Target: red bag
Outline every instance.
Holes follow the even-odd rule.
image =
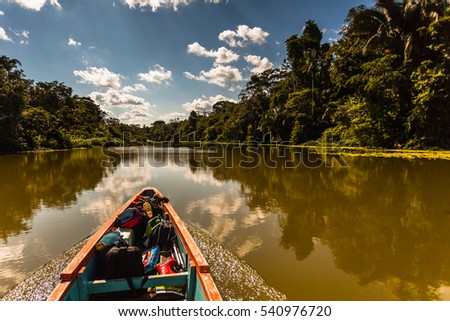
[[[140,223],[142,221],[143,217],[141,214],[138,214],[126,222],[121,225],[121,227],[126,228],[130,228],[130,229],[134,227]]]

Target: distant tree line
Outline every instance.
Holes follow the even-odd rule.
[[[106,143],[113,144],[123,144],[123,140],[129,143],[130,140],[145,140],[147,136],[146,132],[149,128],[119,123],[118,119],[106,117],[106,113],[101,110],[99,106],[89,98],[74,95],[71,88],[57,81],[49,82],[35,82],[26,78],[19,61],[5,56],[0,56],[0,152],[11,152],[42,149],[61,149],[79,147],[101,146]],[[122,133],[131,133],[126,136]]]
[[[127,125],[114,118],[109,118],[90,98],[74,96],[72,89],[59,82],[34,82],[25,77],[18,60],[2,56],[0,60],[0,151],[4,152],[48,148],[66,148],[99,145],[117,142],[175,141],[186,140],[233,142],[289,142],[300,144],[311,141],[336,142],[351,146],[394,148],[450,148],[450,12],[448,0],[428,0],[414,1],[376,0],[374,7],[359,6],[349,10],[340,39],[332,44],[322,42],[323,32],[313,20],[307,21],[300,35],[291,35],[285,42],[287,57],[281,67],[267,70],[251,77],[239,96],[239,102],[221,101],[216,103],[210,111],[202,114],[192,111],[186,120],[157,121],[147,126]]]

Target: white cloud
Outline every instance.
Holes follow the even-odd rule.
[[[4,12],[0,10],[0,16],[3,16],[4,14]]]
[[[123,3],[127,5],[131,9],[138,7],[142,10],[149,8],[155,13],[160,7],[172,7],[174,11],[177,11],[180,4],[184,5],[188,5],[195,0],[122,0]],[[223,0],[205,0],[205,3],[209,3],[218,4]]]
[[[62,8],[60,4],[59,5],[58,0],[50,0],[50,4],[55,7],[59,10],[63,9]]]
[[[118,117],[121,122],[131,124],[147,125],[148,126],[151,124],[150,119],[154,116],[146,111],[139,109],[133,109],[130,111],[125,112]]]
[[[11,28],[9,28],[9,31],[13,33],[16,38],[19,38],[15,41],[11,39],[10,40],[10,41],[15,42],[17,42],[22,45],[27,45],[29,42],[29,34],[30,32],[26,30],[19,31]],[[1,37],[0,38],[1,39],[6,40]]]
[[[229,87],[228,90],[228,91],[233,92],[239,91],[242,90],[242,87],[238,85],[233,85]]]
[[[143,98],[139,97],[114,89],[109,89],[105,92],[93,92],[88,96],[104,109],[110,109],[115,107],[120,108],[141,107],[145,109],[152,107],[153,106]]]
[[[120,81],[125,77],[119,74],[110,71],[106,68],[89,67],[85,70],[78,70],[74,71],[74,75],[81,78],[80,82],[94,85],[98,87],[102,87],[106,89],[105,91],[93,91],[88,95],[108,116],[116,118],[125,123],[141,125],[149,125],[150,121],[153,116],[149,112],[150,108],[155,107],[145,99],[131,94],[133,92],[148,90],[143,84],[139,83],[122,87]]]
[[[90,65],[89,64],[88,57],[86,55],[82,55],[82,63],[86,66]]]
[[[165,120],[163,121],[167,122],[171,120],[179,119],[183,119],[187,117],[188,116],[184,113],[176,112],[171,112],[173,113],[169,113],[161,115],[158,118],[161,120]]]
[[[178,7],[178,5],[182,4],[187,5],[192,1],[190,0],[123,0],[123,3],[129,6],[130,9],[133,9],[137,7],[144,9],[147,7],[151,8],[152,12],[156,12],[158,8],[163,7],[168,7],[172,6],[174,11],[177,11]]]
[[[172,72],[164,69],[163,67],[159,65],[155,65],[153,70],[149,70],[149,72],[145,73],[139,73],[138,76],[141,80],[151,83],[155,83],[160,84],[164,82],[167,86],[170,82],[168,81],[172,80]]]
[[[47,2],[47,0],[11,0],[16,3],[20,6],[24,8],[33,10],[38,11],[40,11],[44,6]],[[62,8],[60,4],[59,5],[58,0],[48,0],[48,3],[56,8],[56,9],[61,10]]]
[[[68,44],[70,46],[79,46],[82,44],[71,37],[69,37],[67,45]]]
[[[26,45],[30,42],[28,41],[29,37],[29,31],[23,30],[19,35],[22,39],[20,40],[20,44],[24,44]]]
[[[143,98],[132,95],[116,89],[110,89],[105,92],[93,92],[88,96],[96,103],[111,117],[118,118],[121,122],[130,124],[147,125],[151,124],[150,119],[154,116],[148,112],[153,106]],[[117,113],[117,108],[124,110],[122,113]],[[114,107],[115,112],[111,111]]]
[[[208,50],[202,46],[197,42],[188,45],[187,52],[192,53],[198,56],[203,57],[208,57],[215,58],[215,63],[229,63],[235,61],[239,59],[239,55],[228,49],[224,47],[220,47],[217,51],[212,50]]]
[[[235,100],[224,97],[226,96],[220,95],[215,95],[217,96],[212,96],[208,98],[204,96],[195,99],[191,102],[187,102],[182,105],[187,111],[192,111],[194,110],[198,112],[207,112],[212,110],[213,105],[220,101],[227,101],[236,102]]]
[[[245,58],[246,61],[251,64],[255,66],[255,67],[251,69],[251,72],[256,74],[261,73],[268,69],[271,69],[274,65],[266,58],[261,59],[261,57],[254,55],[247,55]]]
[[[128,93],[138,91],[145,91],[148,89],[142,84],[136,84],[132,86],[126,86],[122,88],[122,91],[126,93]]]
[[[0,28],[0,40],[7,41],[13,42],[12,41],[12,39],[7,35],[5,30],[1,27]]]
[[[115,88],[120,88],[120,79],[124,77],[119,74],[110,71],[104,67],[100,68],[94,67],[88,67],[87,69],[82,71],[80,70],[74,70],[74,75],[81,78],[80,83],[92,84],[98,87]]]
[[[239,25],[236,31],[226,30],[218,35],[219,40],[224,41],[232,47],[244,47],[250,43],[262,45],[262,44],[266,43],[266,39],[269,35],[269,33],[264,31],[259,27],[250,28],[246,25]]]
[[[201,71],[199,76],[196,76],[189,72],[184,72],[185,77],[196,80],[201,81],[207,82],[211,84],[214,84],[221,87],[225,87],[227,83],[238,82],[244,80],[240,72],[237,68],[229,66],[225,66],[216,64],[208,71]]]

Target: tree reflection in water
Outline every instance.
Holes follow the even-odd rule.
[[[95,188],[102,178],[113,172],[115,168],[103,168],[99,166],[103,156],[99,151],[94,150],[74,150],[68,151],[31,153],[20,155],[5,155],[0,158],[0,174],[2,186],[2,193],[0,193],[0,203],[2,207],[0,214],[0,236],[5,242],[8,236],[16,235],[28,229],[28,223],[33,217],[34,211],[42,206],[61,209],[76,202],[78,194],[85,190]]]
[[[225,151],[224,157],[231,166],[211,166],[214,178],[220,181],[238,181],[243,195],[250,210],[260,210],[278,213],[281,231],[280,244],[284,248],[293,250],[300,261],[309,257],[315,248],[315,238],[331,250],[336,268],[358,277],[361,287],[379,281],[395,297],[402,300],[430,300],[439,299],[439,287],[450,283],[450,250],[448,239],[450,227],[450,190],[447,185],[450,180],[449,162],[445,161],[391,159],[359,157],[345,159],[349,167],[324,165],[331,163],[328,155],[307,155],[287,149],[284,160],[304,157],[303,161],[296,160],[303,165],[293,168],[283,165],[279,158],[277,167],[269,166],[260,161],[264,153],[269,154],[264,148],[258,149],[259,159],[243,147],[244,151]],[[323,166],[309,168],[306,160],[316,163],[319,156]],[[208,167],[208,156],[204,156],[202,162],[195,162],[196,166]],[[247,156],[244,166],[242,160]]]

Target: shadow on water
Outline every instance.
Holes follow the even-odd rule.
[[[266,283],[258,273],[212,238],[199,229],[191,226],[187,226],[194,239],[197,243],[211,267],[213,277],[224,300],[250,300],[254,301],[271,300],[286,300],[286,296]],[[37,270],[29,277],[9,291],[2,300],[5,301],[45,301],[57,285],[59,281],[59,276],[62,271],[89,239],[88,238],[75,245],[58,257],[48,263]]]

